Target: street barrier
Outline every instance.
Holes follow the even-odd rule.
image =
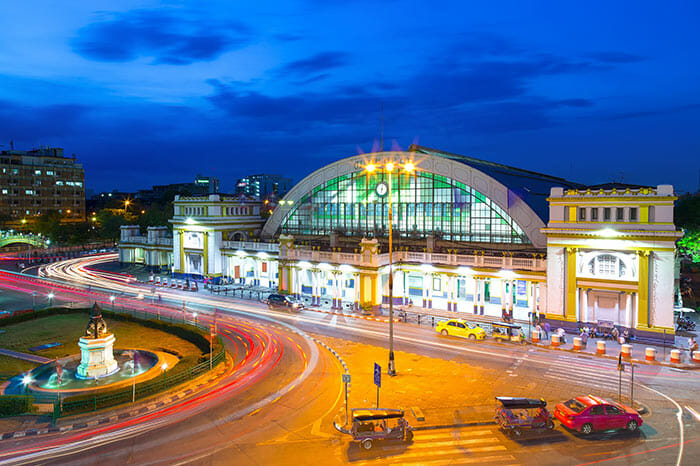
[[[648,361],[655,361],[656,358],[656,354],[657,350],[656,349],[651,347],[647,347],[645,351],[645,359]]]
[[[540,341],[540,333],[539,329],[535,328],[532,332],[532,342],[535,343],[539,343]]]
[[[559,347],[561,343],[560,340],[560,336],[557,334],[552,334],[551,337],[551,346],[554,347]]]
[[[577,351],[578,351],[582,350],[583,346],[582,339],[581,337],[574,337],[573,340],[573,349]]]
[[[700,363],[700,352],[696,351],[693,352],[692,361],[695,363]]]
[[[598,340],[600,341],[597,341],[596,354],[601,355],[605,355],[606,353],[606,342],[602,340]]]
[[[632,345],[626,344],[622,344],[621,347],[621,354],[624,359],[631,359],[631,353]]]
[[[672,349],[671,352],[670,358],[670,362],[674,364],[680,364],[681,355],[680,350],[676,349]]]

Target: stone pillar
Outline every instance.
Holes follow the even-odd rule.
[[[500,279],[500,283],[501,303],[502,316],[506,314],[507,307],[508,293],[508,284],[507,280],[503,279]]]
[[[565,263],[565,279],[564,314],[564,319],[570,321],[576,321],[576,316],[577,291],[576,282],[576,266],[577,252],[576,248],[568,247],[566,248]]]
[[[510,280],[510,289],[508,294],[509,304],[508,308],[511,319],[513,316],[515,303],[517,298],[517,280]]]
[[[428,285],[426,289],[427,308],[432,309],[432,301],[433,279],[433,275],[431,274],[426,274],[424,279],[427,283]]]
[[[625,319],[624,326],[628,328],[633,328],[632,315],[632,304],[633,294],[629,292],[625,292]]]
[[[485,294],[486,288],[486,279],[481,277],[480,282],[480,294],[479,313],[480,315],[484,315],[485,306],[486,302]]]
[[[637,324],[637,328],[649,328],[649,306],[650,300],[649,291],[649,271],[650,255],[649,251],[639,252],[639,271],[638,294],[638,301]]]
[[[476,314],[478,313],[479,295],[479,278],[477,277],[473,277],[473,313]]]
[[[588,303],[588,298],[589,290],[584,288],[582,288],[581,301],[581,320],[585,322],[589,322]]]

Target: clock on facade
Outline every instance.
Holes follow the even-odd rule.
[[[375,193],[380,197],[385,197],[388,193],[389,190],[388,185],[386,182],[379,182],[375,188]]]

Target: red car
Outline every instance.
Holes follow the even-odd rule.
[[[643,420],[635,410],[627,406],[605,400],[595,396],[589,395],[577,397],[556,405],[554,415],[564,426],[587,435],[594,431],[602,431],[616,429],[625,429],[631,432],[635,431],[643,424]]]

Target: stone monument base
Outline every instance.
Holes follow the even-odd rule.
[[[114,373],[119,369],[118,364],[113,355],[113,345],[116,339],[112,333],[100,338],[89,338],[81,337],[79,341],[79,346],[81,350],[81,361],[76,372],[76,377],[86,379],[103,377]]]

